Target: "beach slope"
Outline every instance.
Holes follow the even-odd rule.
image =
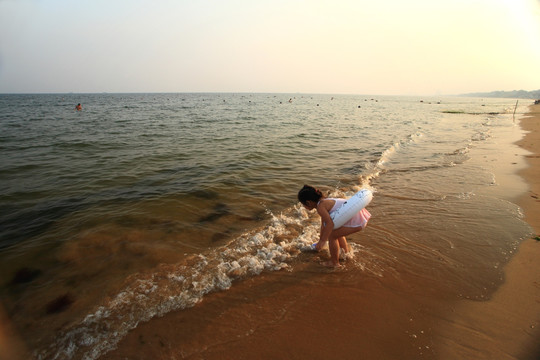
[[[540,273],[538,261],[540,257],[540,242],[537,238],[540,234],[540,105],[531,105],[528,114],[521,119],[520,126],[528,133],[516,144],[530,152],[526,157],[527,167],[519,172],[529,186],[529,190],[516,201],[523,210],[525,220],[533,229],[534,235],[521,243],[517,252],[505,267],[505,282],[488,302],[466,301],[456,308],[455,323],[442,332],[443,339],[439,339],[442,359],[468,358],[473,353],[477,359],[540,359],[540,353]]]

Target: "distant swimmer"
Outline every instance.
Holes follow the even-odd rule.
[[[82,109],[82,107],[80,103],[78,104],[77,104],[75,108],[77,111],[81,111]]]

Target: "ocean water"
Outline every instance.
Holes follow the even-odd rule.
[[[186,311],[206,298],[266,272],[285,271],[294,273],[318,256],[306,250],[318,239],[319,219],[297,204],[296,193],[305,184],[313,184],[333,196],[349,196],[361,188],[370,188],[376,193],[369,209],[373,216],[366,230],[348,239],[355,255],[346,262],[342,285],[349,286],[360,278],[373,278],[390,285],[395,279],[414,277],[431,291],[467,299],[486,300],[504,280],[502,269],[522,239],[531,233],[514,201],[527,187],[514,173],[523,165],[523,151],[511,144],[523,135],[513,116],[515,99],[437,98],[290,94],[53,94],[49,95],[0,95],[0,292],[5,312],[36,359],[96,359],[114,348],[126,334],[148,320],[177,311]],[[73,109],[78,102],[84,110]],[[523,104],[516,113],[525,112]]]

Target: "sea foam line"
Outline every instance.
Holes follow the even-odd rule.
[[[398,152],[402,148],[414,143],[416,143],[425,135],[420,132],[415,132],[417,133],[410,134],[403,139],[396,141],[386,149],[382,153],[379,158],[372,162],[367,162],[365,166],[369,173],[365,175],[360,176],[359,183],[361,184],[359,188],[365,187],[370,188],[372,180],[378,178],[385,169],[384,165],[391,160],[394,154]]]

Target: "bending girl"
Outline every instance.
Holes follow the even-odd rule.
[[[362,230],[366,226],[371,214],[364,208],[357,213],[341,227],[335,229],[331,214],[342,206],[346,201],[346,199],[336,198],[326,198],[320,190],[305,184],[298,194],[298,200],[309,210],[316,209],[321,218],[321,227],[319,240],[315,247],[317,251],[321,250],[328,240],[331,260],[324,263],[325,266],[336,267],[340,266],[339,262],[340,248],[346,253],[348,252],[348,246],[345,236],[349,235]]]

